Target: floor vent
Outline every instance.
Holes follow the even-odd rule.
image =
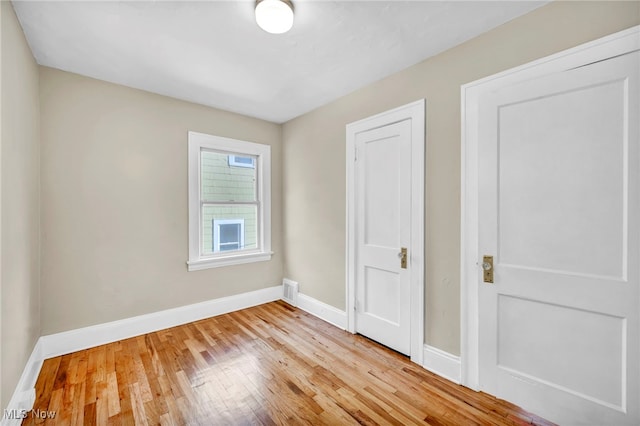
[[[287,279],[283,279],[283,300],[293,306],[297,306],[298,287],[298,283],[294,281]]]

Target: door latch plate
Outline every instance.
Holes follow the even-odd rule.
[[[493,256],[488,256],[484,255],[483,258],[482,269],[483,267],[483,281],[486,283],[494,283],[494,274],[493,269],[494,271],[493,262]]]
[[[403,248],[405,247],[401,248],[400,258],[401,260],[401,268],[403,269],[407,269],[407,248]]]

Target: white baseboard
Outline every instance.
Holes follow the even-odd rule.
[[[346,312],[320,301],[305,294],[299,293],[297,300],[297,307],[335,326],[344,330],[347,328],[347,317]]]
[[[7,408],[7,412],[16,417],[32,409],[35,401],[35,384],[43,362],[46,359],[152,332],[227,313],[282,299],[282,285],[263,289],[143,315],[40,337],[37,341]],[[18,418],[8,419],[3,415],[1,426],[19,425],[22,419]]]
[[[423,367],[428,370],[438,375],[456,383],[461,384],[461,361],[459,356],[456,356],[449,353],[428,345],[424,345]]]
[[[0,423],[3,426],[15,426],[20,425],[24,417],[32,408],[36,398],[35,389],[35,384],[43,362],[41,341],[38,339],[22,373],[14,392],[7,407],[7,410],[2,412],[2,419]]]
[[[282,295],[282,286],[275,286],[268,288],[198,303],[120,320],[49,335],[41,337],[44,359],[65,354],[168,328],[246,308],[281,299]]]

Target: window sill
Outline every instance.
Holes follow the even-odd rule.
[[[222,257],[208,258],[187,261],[188,271],[195,271],[219,267],[264,261],[267,261],[271,259],[273,252],[261,252],[257,253],[248,253]]]

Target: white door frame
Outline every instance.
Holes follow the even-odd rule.
[[[479,347],[478,330],[479,326],[478,307],[478,285],[480,277],[478,242],[478,104],[482,94],[523,81],[575,68],[640,49],[640,25],[570,49],[462,86],[461,91],[462,130],[461,139],[461,318],[461,384],[476,390],[480,390],[479,375]]]
[[[346,254],[347,252],[346,272],[347,331],[355,333],[356,266],[355,261],[356,242],[355,238],[356,232],[355,147],[355,137],[357,133],[381,127],[409,119],[411,120],[411,140],[412,152],[411,175],[412,184],[411,193],[411,225],[412,235],[409,251],[411,302],[410,326],[411,342],[410,359],[419,365],[423,365],[424,341],[424,233],[425,190],[425,100],[421,99],[403,106],[346,125],[346,132],[347,216]]]

